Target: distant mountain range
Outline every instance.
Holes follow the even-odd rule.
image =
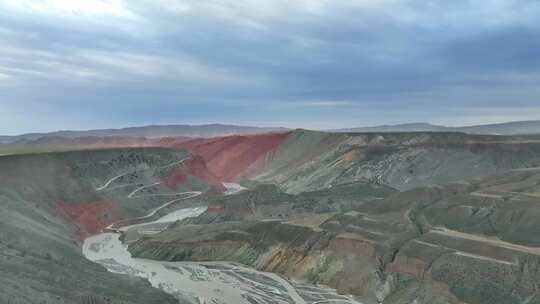
[[[390,125],[385,125],[369,127],[363,127],[342,129],[328,130],[334,132],[357,132],[361,133],[392,132],[461,132],[471,134],[509,135],[528,134],[540,134],[540,120],[536,120],[532,121],[521,121],[493,124],[457,127],[450,127],[425,123],[414,123]]]
[[[13,136],[0,136],[0,143],[23,143],[26,141],[33,141],[43,138],[66,138],[99,137],[111,136],[120,137],[144,137],[148,138],[169,137],[212,137],[243,134],[252,134],[274,132],[288,130],[284,128],[259,127],[216,124],[208,124],[206,125],[155,125],[114,129],[102,129],[82,131],[71,131],[69,130],[46,133],[32,133]]]
[[[155,125],[114,129],[102,129],[82,131],[72,131],[68,130],[45,133],[32,133],[13,136],[0,136],[0,144],[10,144],[14,143],[23,144],[42,139],[58,140],[62,138],[72,139],[76,138],[97,137],[131,137],[144,138],[179,137],[215,137],[231,135],[256,134],[274,132],[283,132],[290,129],[279,127],[263,127],[243,126],[220,124],[209,124],[205,125]],[[328,132],[336,132],[340,133],[349,132],[363,133],[392,132],[459,132],[471,134],[509,135],[534,134],[540,134],[540,120],[534,121],[521,121],[493,124],[457,127],[450,127],[425,123],[413,123],[341,129],[325,130]]]

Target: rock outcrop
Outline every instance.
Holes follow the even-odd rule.
[[[476,303],[480,304],[515,303],[540,303],[540,251],[536,234],[540,226],[537,203],[540,196],[540,169],[512,171],[482,179],[412,190],[392,195],[388,198],[356,206],[356,210],[337,214],[318,214],[287,221],[247,221],[235,222],[225,221],[209,224],[178,223],[164,232],[143,238],[131,245],[129,249],[134,256],[169,261],[197,261],[220,260],[239,262],[267,271],[278,272],[293,278],[331,286],[343,293],[361,296],[368,303]]]

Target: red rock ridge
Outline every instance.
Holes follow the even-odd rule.
[[[82,241],[86,236],[94,234],[100,231],[116,220],[118,208],[114,202],[107,200],[99,200],[101,201],[87,202],[75,204],[70,204],[63,202],[58,203],[58,207],[66,219],[73,223],[78,227],[79,231],[76,232],[76,236]]]
[[[241,135],[213,138],[203,138],[190,140],[176,144],[176,147],[185,149],[195,154],[202,156],[206,162],[209,170],[222,181],[234,181],[243,176],[247,170],[252,164],[265,155],[273,151],[289,136],[290,132],[284,133],[274,133],[264,134],[239,136]]]
[[[221,180],[209,171],[206,164],[204,160],[201,156],[197,155],[193,155],[190,159],[186,160],[182,165],[172,168],[163,179],[162,181],[169,189],[173,190],[177,190],[181,185],[186,183],[188,179],[188,176],[193,176],[205,181],[210,185],[215,187],[221,190],[225,190],[224,186],[222,185]]]

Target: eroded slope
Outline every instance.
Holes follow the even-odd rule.
[[[122,218],[141,215],[175,197],[177,192],[190,191],[206,191],[211,188],[221,187],[197,157],[181,151],[161,149],[114,149],[90,151],[11,156],[0,157],[0,267],[0,303],[71,303],[84,304],[135,303],[178,303],[173,298],[151,287],[142,280],[112,274],[96,264],[86,260],[80,252],[80,243],[87,236]]]
[[[135,256],[173,261],[184,260],[223,260],[240,262],[267,271],[282,273],[294,278],[329,285],[344,293],[360,295],[366,303],[486,303],[540,303],[540,248],[538,238],[540,226],[538,200],[540,193],[540,169],[512,171],[490,177],[452,184],[416,189],[392,195],[385,199],[357,205],[354,210],[344,213],[327,213],[286,220],[258,220],[242,221],[225,219],[208,224],[200,224],[195,221],[179,223],[174,227],[157,235],[146,237],[131,245],[130,250]]]

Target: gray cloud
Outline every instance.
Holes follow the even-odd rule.
[[[257,110],[249,110],[249,105],[295,103],[324,109],[297,113],[302,121],[317,121],[323,118],[330,124],[344,121],[343,115],[350,115],[350,122],[363,119],[361,107],[376,107],[380,113],[393,108],[413,108],[420,112],[438,113],[453,106],[481,109],[519,104],[524,107],[536,105],[539,94],[537,87],[540,80],[540,18],[540,4],[536,0],[436,1],[398,0],[337,2],[325,0],[296,1],[218,0],[197,1],[183,0],[140,1],[102,0],[52,0],[40,1],[22,0],[18,2],[0,1],[0,83],[2,103],[34,103],[57,109],[76,102],[116,104],[111,109],[130,109],[133,123],[148,121],[141,116],[151,107],[171,110],[172,115],[156,113],[155,120],[187,119],[224,121],[234,119],[241,123],[258,115],[266,122],[276,121],[284,115],[275,107],[275,117]],[[109,114],[111,121],[130,122],[128,114]],[[402,120],[425,120],[422,115],[411,115]],[[489,111],[476,110],[477,114],[489,118]],[[348,107],[331,110],[338,102]],[[224,116],[225,107],[236,110]],[[183,112],[173,110],[181,105]],[[382,116],[379,122],[388,123]]]

